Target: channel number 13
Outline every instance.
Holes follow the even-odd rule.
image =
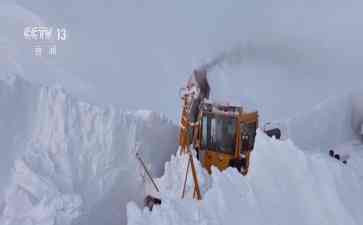
[[[59,40],[63,41],[67,39],[67,33],[65,28],[57,28],[57,34],[58,40]]]

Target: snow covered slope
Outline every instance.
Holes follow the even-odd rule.
[[[132,225],[203,224],[259,224],[263,225],[270,224],[288,225],[292,224],[303,225],[354,225],[363,224],[362,204],[363,194],[363,145],[359,146],[350,163],[345,165],[325,155],[303,152],[290,141],[283,142],[266,137],[262,132],[258,132],[255,149],[252,157],[250,174],[243,178],[235,169],[229,169],[223,172],[214,169],[210,178],[198,166],[203,192],[203,201],[194,201],[189,198],[182,200],[180,198],[187,159],[180,156],[174,157],[166,166],[165,176],[158,180],[161,190],[163,203],[150,212],[146,209],[142,210],[133,203],[128,203],[128,224]],[[188,189],[190,194],[192,182],[188,182]]]
[[[140,203],[145,194],[139,166],[133,156],[138,148],[155,176],[162,176],[164,163],[177,148],[177,127],[163,116],[147,111],[126,112],[112,107],[102,108],[79,101],[66,93],[62,88],[34,85],[17,76],[10,75],[0,79],[0,139],[2,146],[1,180],[0,223],[8,225],[19,224],[118,224],[126,222],[126,203],[130,201]],[[151,213],[130,202],[128,208],[127,224],[227,224],[234,223],[265,224],[362,224],[363,174],[363,145],[354,143],[348,166],[319,153],[301,150],[301,144],[310,147],[323,147],[352,140],[356,134],[351,126],[360,121],[359,95],[345,95],[340,98],[330,100],[311,111],[290,120],[290,125],[303,133],[293,133],[292,138],[299,144],[298,148],[290,141],[282,142],[270,139],[258,131],[256,147],[252,157],[250,176],[242,177],[235,170],[230,169],[222,173],[215,170],[210,178],[197,164],[204,200],[198,203],[190,199],[191,180],[187,189],[189,197],[181,201],[180,197],[186,164],[185,158],[177,156],[165,165],[165,175],[158,180],[162,193],[163,204]]]
[[[125,221],[125,208],[126,202],[132,200],[139,202],[143,199],[143,190],[137,163],[134,154],[137,149],[148,164],[152,165],[151,170],[155,176],[160,176],[163,171],[164,162],[168,159],[170,154],[176,151],[177,130],[175,125],[163,116],[147,111],[127,112],[112,107],[102,108],[79,101],[66,93],[61,87],[45,87],[31,84],[19,77],[12,75],[0,80],[0,111],[1,173],[2,189],[1,193],[0,224],[8,225],[13,224],[60,224],[65,225],[74,222],[78,224],[119,224]],[[162,138],[166,133],[169,138]]]
[[[298,114],[292,118],[286,121],[288,135],[300,148],[308,150],[328,151],[329,148],[333,148],[338,145],[362,138],[361,131],[361,127],[363,123],[363,110],[362,105],[363,91],[356,90],[342,95],[338,97],[331,98],[314,107],[314,108],[303,113]]]
[[[352,140],[356,138],[353,128],[352,119],[353,114],[352,99],[352,94],[345,94],[339,97],[328,99],[328,100],[303,113],[301,113],[292,118],[287,121],[288,132],[291,139],[300,147],[307,150],[316,149],[327,151],[329,150],[326,148],[331,148],[339,144]]]

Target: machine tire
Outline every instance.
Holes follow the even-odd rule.
[[[240,159],[231,159],[229,163],[230,167],[236,168],[240,173],[242,171],[243,163],[242,159],[238,160]]]
[[[148,208],[150,212],[151,211],[152,211],[154,205],[160,205],[162,201],[161,200],[161,199],[153,197],[149,195],[145,197],[144,202],[144,206]]]
[[[272,128],[274,129],[266,130],[265,129],[265,133],[270,137],[274,137],[279,140],[280,138],[281,140],[281,130],[278,128]]]
[[[334,157],[334,150],[329,150],[329,155],[332,157]]]
[[[335,154],[334,157],[335,159],[340,160],[340,155],[339,154]]]

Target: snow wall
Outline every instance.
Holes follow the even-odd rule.
[[[190,173],[187,188],[187,197],[182,200],[181,195],[187,162],[187,157],[176,155],[165,167],[165,175],[157,180],[161,190],[162,204],[158,206],[151,212],[146,209],[141,209],[132,202],[128,204],[128,225],[170,225],[202,224],[206,225],[239,224],[262,225],[271,224],[288,225],[292,224],[301,225],[356,225],[363,224],[363,216],[362,212],[363,204],[363,149],[362,144],[347,165],[329,157],[328,155],[302,151],[289,140],[285,141],[280,141],[269,138],[258,130],[255,149],[252,155],[250,173],[245,177],[241,176],[236,170],[231,168],[221,172],[214,168],[211,177],[197,164],[197,169],[203,195],[203,201],[191,200],[193,185]]]
[[[302,149],[309,150],[328,151],[328,149],[333,148],[338,145],[349,142],[356,139],[362,139],[361,131],[361,127],[363,123],[363,91],[354,91],[347,94],[343,94],[338,97],[331,98],[316,106],[312,110],[308,110],[304,113],[299,114],[292,118],[284,122],[287,127],[288,137],[297,145]]]
[[[62,88],[54,87],[47,87],[31,84],[17,76],[10,75],[0,80],[0,125],[1,161],[0,224],[8,225],[77,224],[122,224],[126,223],[125,207],[127,202],[132,200],[140,203],[145,195],[140,177],[140,167],[134,156],[137,149],[155,176],[162,176],[164,164],[177,149],[177,127],[170,121],[159,114],[147,111],[128,112],[111,107],[98,107],[79,101],[66,93]]]

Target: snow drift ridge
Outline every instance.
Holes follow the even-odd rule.
[[[182,185],[182,175],[185,171],[181,165],[186,165],[187,159],[182,156],[174,156],[166,168],[165,175],[158,180],[162,195],[163,203],[150,212],[146,209],[140,209],[132,203],[128,203],[128,224],[133,225],[204,224],[212,225],[227,224],[251,224],[258,225],[273,224],[288,225],[292,224],[303,225],[342,225],[357,225],[363,223],[363,216],[361,212],[363,195],[363,174],[362,170],[363,154],[363,145],[358,147],[361,151],[355,153],[348,165],[342,164],[326,155],[307,153],[300,150],[290,141],[280,141],[269,138],[259,131],[256,140],[256,145],[252,157],[250,174],[243,178],[236,170],[231,168],[221,173],[214,167],[211,177],[199,171],[199,175],[204,192],[202,201],[197,202],[188,198],[183,200],[179,198]],[[192,183],[189,183],[189,190],[192,191]]]
[[[141,201],[143,190],[138,175],[137,165],[134,157],[136,146],[147,162],[153,165],[151,171],[156,175],[161,175],[164,163],[169,155],[177,149],[177,130],[175,125],[163,116],[147,111],[132,112],[124,111],[111,107],[98,107],[79,101],[66,93],[62,88],[40,86],[31,84],[16,75],[0,81],[0,138],[3,154],[9,163],[2,162],[1,178],[4,182],[8,178],[8,186],[3,185],[3,203],[0,214],[0,224],[72,224],[76,218],[77,224],[118,224],[126,221],[123,208],[128,200]],[[165,133],[169,138],[161,138]],[[14,163],[16,170],[12,169]]]

